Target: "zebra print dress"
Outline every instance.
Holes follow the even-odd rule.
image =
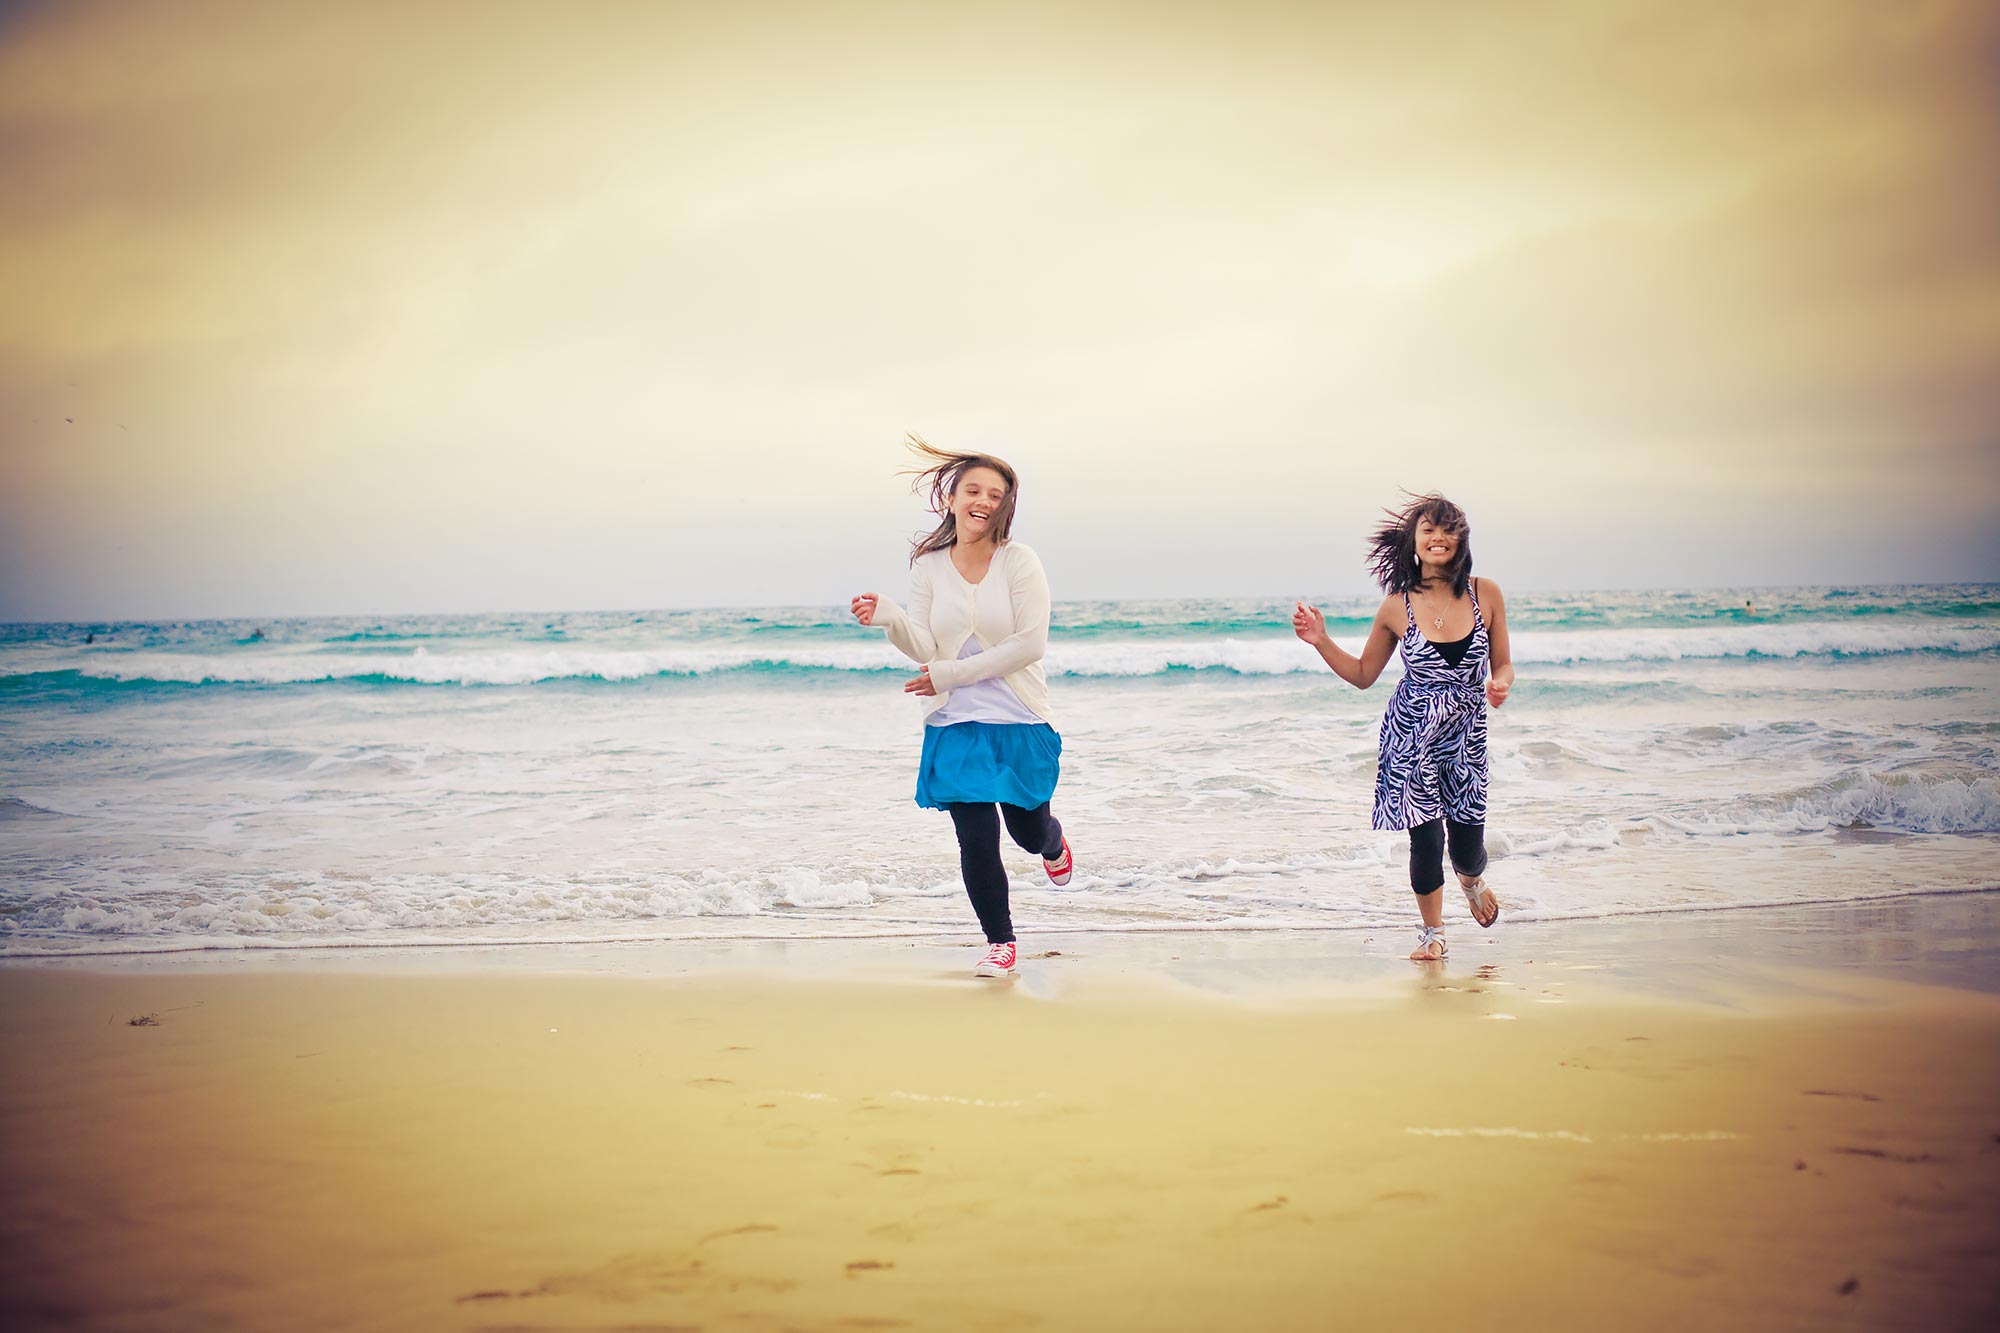
[[[1405,830],[1446,816],[1458,822],[1484,824],[1487,798],[1487,711],[1483,688],[1487,672],[1489,643],[1474,580],[1471,597],[1475,618],[1472,640],[1459,664],[1453,667],[1418,629],[1407,593],[1403,598],[1408,626],[1400,644],[1405,673],[1393,692],[1381,726],[1372,826],[1378,830]]]

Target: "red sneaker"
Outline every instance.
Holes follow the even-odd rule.
[[[1058,887],[1070,883],[1073,870],[1073,861],[1070,847],[1065,834],[1060,857],[1055,860],[1044,860],[1044,868],[1051,882]]]
[[[975,968],[975,977],[1003,977],[1017,974],[1016,945],[1012,942],[992,944],[984,959]]]

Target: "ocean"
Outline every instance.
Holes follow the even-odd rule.
[[[947,817],[912,804],[921,715],[900,688],[911,667],[840,607],[0,626],[0,957],[721,937],[976,936]],[[1986,890],[2000,883],[2000,585],[1512,593],[1508,612],[1519,682],[1491,721],[1490,880],[1512,921],[1730,909]],[[1065,755],[1056,804],[1079,866],[1068,888],[1049,886],[1033,856],[1007,849],[1018,931],[1377,930],[1413,923],[1402,836],[1369,830],[1377,726],[1398,668],[1365,693],[1339,682],[1289,630],[1289,600],[1159,600],[1059,603],[1046,662]],[[1377,598],[1323,599],[1336,640],[1357,649]]]

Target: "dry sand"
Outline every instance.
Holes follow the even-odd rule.
[[[1068,956],[1031,961],[1028,982],[971,983],[965,950],[881,946],[874,975],[783,977],[722,968],[674,978],[505,973],[0,971],[6,1327],[103,1329],[1322,1329],[1338,1327],[1617,1328],[1993,1327],[2000,1310],[2000,999],[1844,972],[1699,1003],[1517,961],[1376,969],[1340,991],[1224,996]]]

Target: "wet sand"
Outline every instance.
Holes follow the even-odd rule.
[[[1443,970],[1328,959],[1325,988],[1295,984],[1343,942],[1176,942],[1053,951],[1013,984],[967,981],[968,950],[900,943],[801,975],[725,965],[652,976],[517,971],[0,969],[0,1138],[6,1193],[0,1321],[10,1328],[298,1329],[1314,1329],[1402,1324],[1519,1328],[1989,1327],[2000,1307],[2000,998],[1862,967],[1771,971],[1692,997],[1661,983],[1681,974],[1667,925],[1622,926],[1627,973],[1612,979],[1578,956],[1529,962],[1519,935],[1484,957],[1470,944]],[[1146,961],[1169,947],[1207,958],[1207,974],[1179,974]]]

